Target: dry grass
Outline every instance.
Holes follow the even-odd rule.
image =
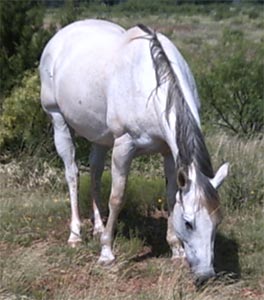
[[[212,155],[213,164],[218,167],[224,160],[230,162],[230,172],[228,180],[228,184],[224,184],[221,189],[221,193],[223,200],[226,205],[230,205],[236,207],[243,205],[249,205],[260,204],[264,205],[264,157],[264,140],[262,136],[257,137],[250,139],[246,139],[235,137],[230,138],[227,134],[222,134],[218,135],[210,136],[206,139]]]
[[[191,276],[185,266],[176,266],[167,258],[151,258],[140,261],[127,261],[122,255],[111,269],[102,268],[96,265],[96,256],[89,255],[84,247],[73,251],[69,257],[71,262],[65,260],[62,256],[67,256],[67,251],[61,244],[57,254],[51,254],[50,250],[54,245],[44,242],[39,242],[29,248],[19,249],[8,249],[8,256],[2,277],[3,294],[16,295],[17,299],[22,299],[22,295],[29,297],[23,299],[44,299],[65,300],[78,299],[82,300],[125,299],[148,299],[169,300],[188,299],[192,300],[249,299],[261,299],[261,292],[255,289],[248,288],[242,280],[236,282],[226,279],[222,281],[209,283],[203,290],[197,291],[193,284]]]

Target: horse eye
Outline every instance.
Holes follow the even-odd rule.
[[[192,223],[191,223],[187,221],[186,220],[185,225],[186,229],[190,231],[194,230],[193,229],[193,227]]]

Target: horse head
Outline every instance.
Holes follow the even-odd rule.
[[[191,164],[187,171],[181,168],[177,171],[177,180],[178,190],[176,194],[176,200],[173,212],[173,225],[177,236],[181,242],[184,248],[187,260],[192,270],[197,277],[199,281],[203,281],[215,275],[213,264],[214,260],[214,245],[216,229],[222,218],[221,214],[219,196],[217,190],[223,182],[228,173],[228,162],[221,166],[212,179],[210,179],[204,175],[196,168],[194,164]]]

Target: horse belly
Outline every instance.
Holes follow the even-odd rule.
[[[93,111],[87,112],[83,112],[80,110],[75,114],[68,114],[65,118],[66,122],[71,126],[78,135],[83,137],[90,141],[95,143],[100,144],[107,146],[112,146],[113,142],[113,138],[112,134],[106,124],[104,117],[101,119],[99,113]]]

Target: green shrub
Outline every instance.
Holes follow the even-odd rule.
[[[0,36],[1,40],[0,55],[0,66],[1,84],[0,95],[7,95],[16,84],[19,84],[23,76],[24,71],[35,67],[41,53],[43,46],[54,32],[54,27],[43,26],[44,11],[39,0],[32,0],[14,1],[2,0],[0,3]]]
[[[44,145],[47,141],[47,139],[49,128],[46,115],[41,108],[40,101],[40,89],[38,76],[36,71],[29,71],[24,74],[21,85],[21,86],[14,88],[9,96],[4,100],[3,107],[3,111],[0,117],[0,146],[1,150],[14,152],[24,150],[25,148],[31,152],[33,150],[40,144]]]
[[[249,135],[253,133],[261,132],[264,126],[263,86],[264,80],[264,63],[263,59],[264,53],[264,49],[263,45],[259,43],[255,43],[244,38],[242,32],[231,30],[224,30],[221,41],[217,45],[209,47],[201,59],[201,61],[197,61],[196,68],[200,70],[196,77],[198,82],[203,106],[203,117],[209,125],[217,124],[230,130],[235,133]]]
[[[123,210],[126,215],[130,215],[144,213],[149,214],[157,209],[166,209],[165,192],[165,181],[162,177],[146,178],[145,174],[140,174],[135,170],[129,173],[128,182],[125,194],[125,206]],[[80,177],[80,187],[79,194],[80,204],[80,208],[84,215],[89,215],[88,212],[92,210],[91,203],[92,203],[90,193],[90,178],[85,174]],[[111,189],[111,175],[108,170],[102,175],[102,180],[101,199],[103,211],[107,211],[108,203],[109,198]]]
[[[73,0],[66,0],[64,4],[64,5],[63,9],[59,11],[60,15],[60,23],[61,27],[63,27],[77,20],[77,9],[75,6],[75,1]]]

